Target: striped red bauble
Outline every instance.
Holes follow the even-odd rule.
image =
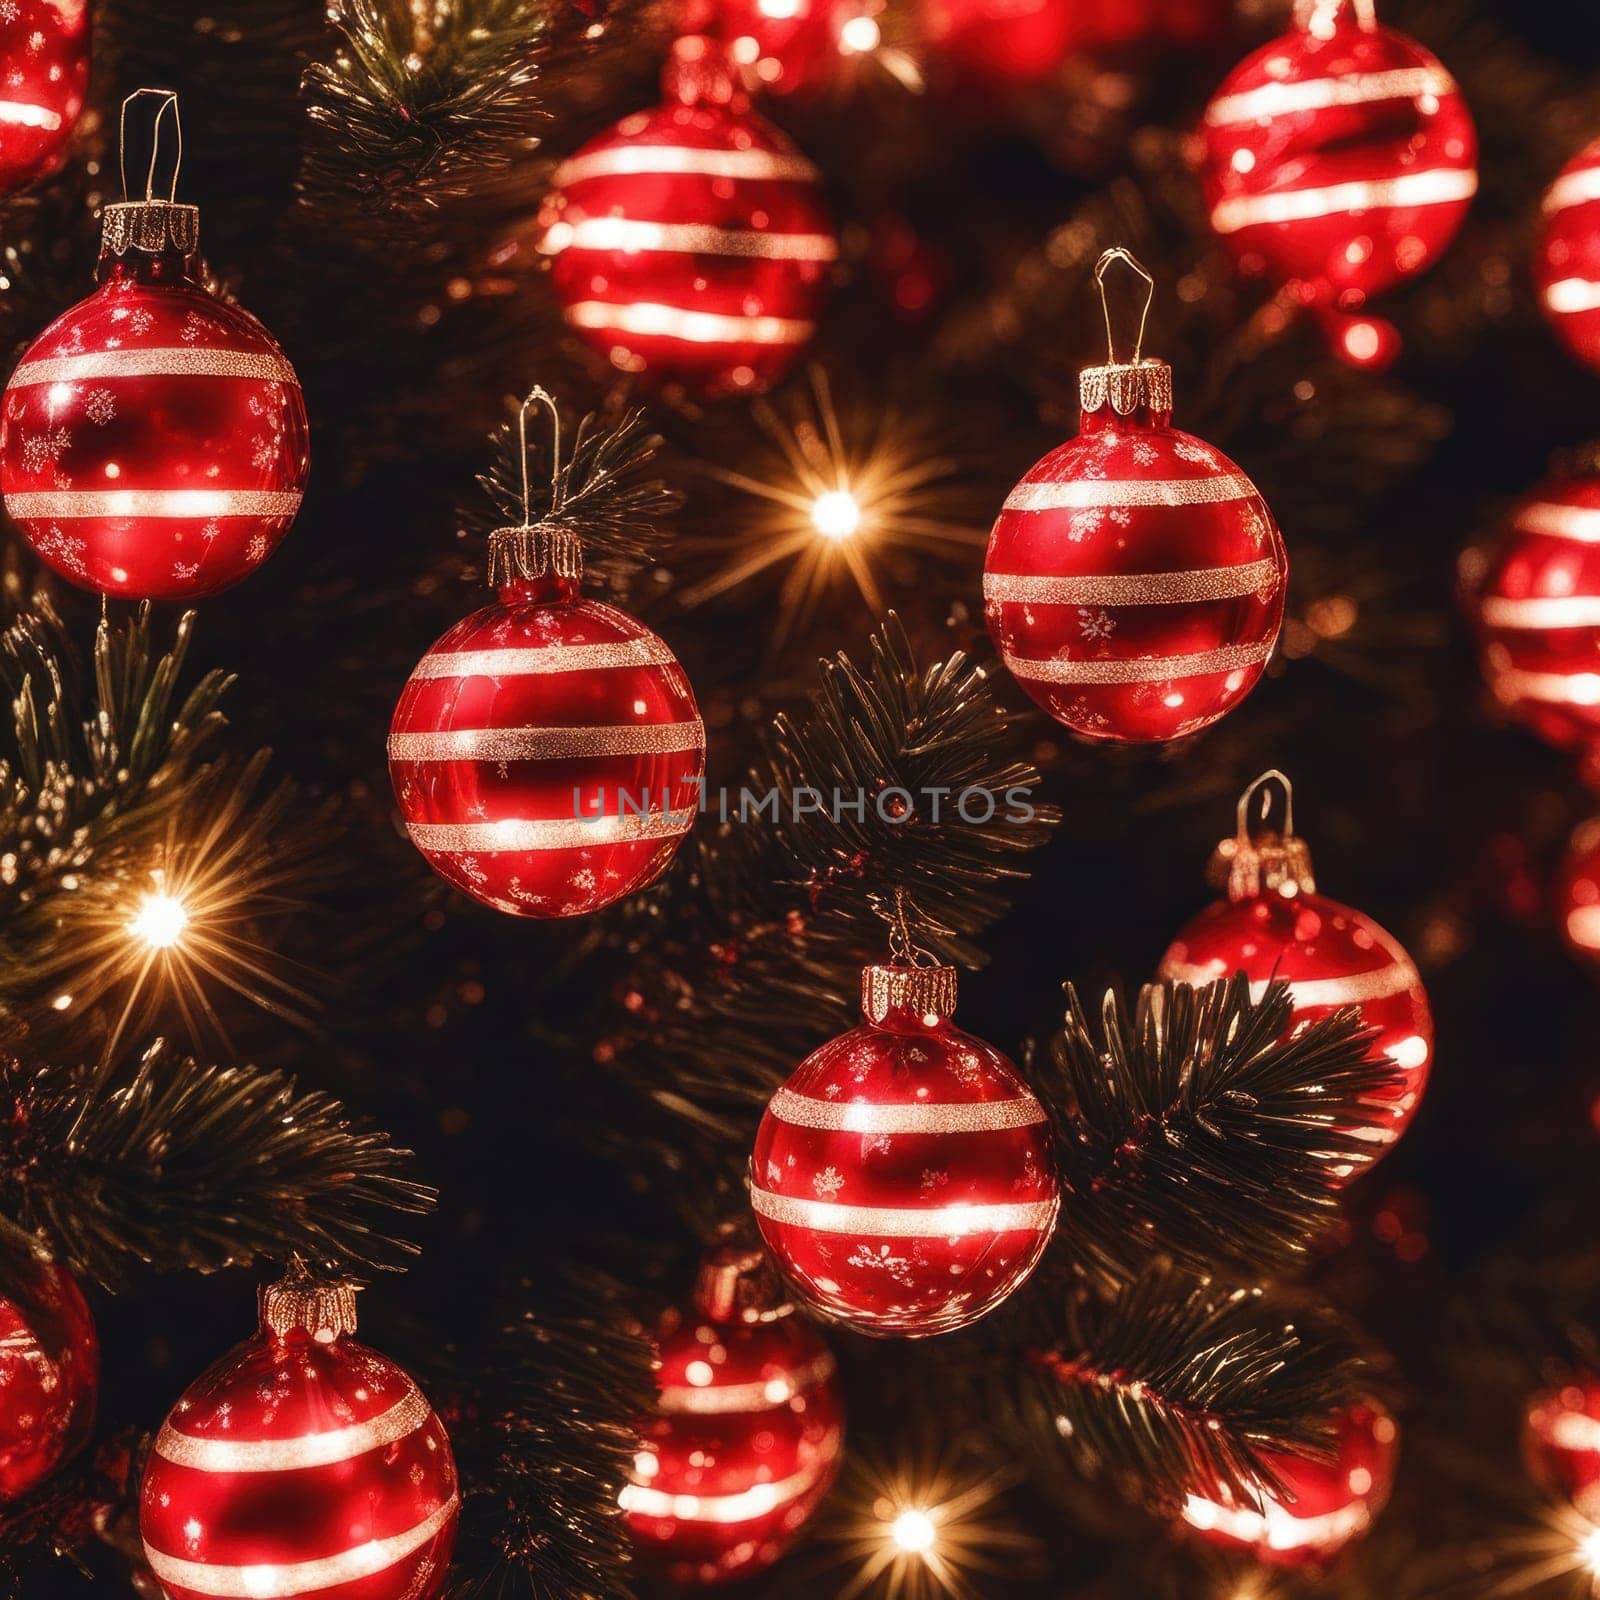
[[[1347,311],[1431,265],[1458,231],[1478,184],[1476,130],[1462,94],[1446,68],[1415,40],[1377,23],[1372,0],[1299,0],[1295,28],[1249,55],[1222,84],[1204,112],[1202,174],[1212,227],[1245,267],[1296,283],[1307,300]]]
[[[1579,1373],[1557,1388],[1535,1395],[1524,1410],[1523,1452],[1533,1478],[1546,1489],[1565,1498],[1588,1522],[1600,1524],[1600,1380],[1588,1373]]]
[[[1600,966],[1600,818],[1591,817],[1574,829],[1550,896],[1553,911],[1562,940],[1575,957],[1589,966]]]
[[[620,369],[683,388],[699,398],[758,391],[772,385],[802,353],[812,336],[838,248],[816,170],[779,131],[752,112],[733,84],[729,63],[709,40],[680,40],[663,105],[625,118],[561,164],[541,213],[541,250],[551,258],[551,280],[569,326]]]
[[[262,1292],[260,1329],[193,1383],[167,1416],[148,1458],[141,1491],[140,1530],[149,1567],[169,1600],[274,1600],[311,1594],[346,1600],[430,1600],[444,1585],[461,1505],[456,1472],[446,1429],[412,1379],[389,1358],[355,1341],[354,1290],[347,1284],[321,1283],[298,1269]]]
[[[58,169],[85,101],[89,74],[89,0],[7,0],[0,8],[0,194]]]
[[[1543,219],[1534,255],[1534,278],[1540,304],[1556,335],[1575,358],[1593,370],[1600,371],[1600,141],[1598,137],[1583,148],[1563,169],[1542,198]]]
[[[1004,1054],[953,1025],[956,973],[948,967],[870,966],[863,974],[861,1025],[813,1050],[769,1103],[758,1132],[750,1173],[752,1204],[763,1238],[791,1284],[809,1305],[865,1334],[920,1337],[965,1327],[999,1305],[1031,1275],[1054,1230],[1059,1198],[1044,1109]]]
[[[725,1249],[707,1258],[690,1304],[665,1315],[656,1333],[656,1416],[646,1424],[622,1504],[641,1562],[676,1584],[698,1586],[746,1579],[776,1561],[800,1533],[833,1484],[842,1462],[844,1433],[842,1396],[833,1357],[817,1332],[782,1298],[760,1253]]]
[[[1560,748],[1588,745],[1600,735],[1600,452],[1591,446],[1515,504],[1467,601],[1478,631],[1484,679],[1496,700],[1543,739]]]

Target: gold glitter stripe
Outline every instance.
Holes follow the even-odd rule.
[[[1208,105],[1204,121],[1217,127],[1338,106],[1348,106],[1431,95],[1438,97],[1457,91],[1452,77],[1440,67],[1417,67],[1308,80],[1295,83],[1274,83],[1220,98]]]
[[[816,167],[799,154],[754,150],[722,150],[660,145],[627,145],[578,155],[560,165],[554,176],[554,187],[562,188],[597,177],[643,174],[682,174],[720,178],[760,180],[787,180],[814,183],[819,179]]]
[[[206,519],[227,516],[291,516],[300,508],[302,494],[292,491],[199,490],[108,490],[104,491],[49,491],[14,493],[4,497],[5,508],[14,518],[49,517],[68,519],[90,517],[134,517]]]
[[[1020,483],[1006,499],[1003,510],[1033,512],[1064,509],[1114,508],[1154,506],[1187,506],[1259,498],[1252,481],[1241,473],[1173,480],[1106,480],[1082,479],[1057,483]]]
[[[600,726],[491,728],[390,734],[387,753],[394,760],[527,760],[672,753],[700,748],[705,742],[703,723],[697,718],[653,726],[615,725]]]
[[[1499,672],[1491,676],[1491,687],[1497,698],[1506,703],[1528,700],[1548,704],[1586,708],[1600,706],[1600,674],[1592,670],[1582,670],[1569,673],[1520,671]]]
[[[58,131],[62,124],[62,117],[57,112],[35,104],[0,99],[0,124],[33,128],[49,131]]]
[[[986,599],[1025,604],[1103,605],[1171,604],[1207,601],[1251,595],[1278,583],[1277,564],[1269,557],[1257,561],[1233,566],[1147,574],[1130,574],[1071,577],[1033,576],[1003,573],[984,573],[983,590]]]
[[[585,847],[614,843],[673,838],[687,832],[693,820],[693,811],[678,813],[651,812],[647,815],[606,815],[598,818],[506,819],[495,822],[456,824],[408,823],[408,832],[420,850],[450,853],[497,853]]]
[[[1031,1094],[997,1101],[965,1104],[910,1103],[901,1105],[872,1105],[829,1101],[793,1092],[785,1087],[778,1090],[768,1106],[772,1115],[791,1125],[819,1130],[879,1134],[929,1134],[997,1131],[1043,1123],[1047,1117],[1041,1105]]]
[[[624,1486],[619,1495],[619,1507],[629,1514],[695,1523],[734,1524],[759,1518],[805,1494],[818,1482],[838,1452],[837,1434],[821,1448],[815,1464],[783,1481],[763,1484],[727,1496],[673,1494],[634,1482]]]
[[[566,249],[605,251],[690,253],[763,259],[830,262],[838,258],[837,242],[829,235],[779,232],[686,224],[672,225],[614,217],[594,217],[571,224],[556,223],[548,230],[544,250],[552,255]]]
[[[812,321],[762,316],[739,316],[693,311],[656,303],[615,304],[586,300],[567,307],[565,314],[569,323],[578,327],[643,337],[659,337],[692,344],[745,342],[760,345],[784,345],[804,343],[811,338],[815,325]]]
[[[1582,543],[1600,543],[1600,507],[1584,507],[1548,502],[1535,502],[1523,506],[1514,515],[1514,526],[1523,531],[1550,537],[1563,538]]]
[[[883,1237],[955,1238],[981,1233],[1047,1230],[1053,1223],[1058,1207],[1058,1198],[1026,1203],[958,1204],[927,1208],[857,1206],[777,1195],[751,1184],[752,1209],[769,1220],[821,1232]]]
[[[1575,277],[1560,280],[1551,284],[1546,290],[1544,296],[1547,307],[1559,314],[1580,314],[1600,308],[1600,282]]]
[[[154,1448],[158,1455],[180,1466],[211,1473],[253,1473],[297,1470],[345,1462],[408,1437],[426,1424],[434,1414],[428,1402],[414,1386],[400,1401],[377,1417],[363,1423],[289,1439],[253,1441],[197,1437],[181,1432],[168,1421],[161,1429]]]
[[[1284,223],[1358,211],[1439,204],[1469,199],[1476,193],[1479,178],[1472,169],[1431,169],[1385,180],[1366,180],[1224,199],[1213,210],[1211,220],[1217,232],[1228,235],[1251,226]]]
[[[1290,981],[1289,987],[1294,1003],[1301,1007],[1357,1005],[1406,993],[1421,982],[1420,975],[1408,959],[1395,959],[1390,967],[1344,977],[1319,980]],[[1162,978],[1204,986],[1229,975],[1210,968],[1179,962],[1162,963],[1160,974]],[[1259,1001],[1267,992],[1268,980],[1253,980],[1250,985],[1252,998]]]
[[[764,1381],[704,1387],[681,1385],[664,1385],[657,1394],[657,1408],[664,1413],[675,1415],[729,1415],[753,1413],[788,1405],[795,1397],[823,1383],[834,1374],[836,1367],[832,1354],[824,1354],[812,1362],[786,1376]]]
[[[413,671],[411,681],[487,677],[525,676],[649,665],[677,665],[675,656],[662,641],[652,636],[600,644],[429,653]]]
[[[1230,671],[1259,664],[1271,654],[1272,644],[1268,643],[1224,646],[1207,652],[1151,658],[1064,660],[1029,660],[1006,653],[1003,659],[1017,678],[1050,683],[1105,685],[1166,682]]]
[[[1547,192],[1542,204],[1543,211],[1547,214],[1600,199],[1600,165],[1592,165],[1558,177]]]
[[[271,380],[299,386],[293,367],[281,356],[266,352],[246,352],[200,347],[181,346],[112,350],[42,359],[24,363],[15,370],[8,387],[109,378],[191,376]]]
[[[1481,601],[1480,618],[1487,626],[1514,630],[1525,629],[1561,629],[1600,625],[1600,596],[1564,596],[1520,599],[1489,597]]]
[[[454,1496],[411,1529],[388,1538],[368,1540],[338,1554],[309,1561],[238,1566],[192,1561],[170,1556],[144,1540],[145,1553],[151,1567],[163,1584],[223,1600],[277,1600],[355,1582],[388,1570],[426,1545],[448,1525],[458,1510],[458,1496]]]

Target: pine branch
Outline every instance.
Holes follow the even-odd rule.
[[[78,1274],[114,1288],[136,1259],[162,1269],[214,1270],[298,1254],[334,1269],[392,1268],[416,1246],[385,1232],[395,1214],[421,1215],[434,1203],[432,1191],[401,1175],[410,1153],[392,1147],[386,1135],[350,1119],[341,1103],[321,1091],[298,1091],[293,1080],[273,1070],[203,1065],[157,1042],[131,1072],[100,1084],[83,1071],[50,1065],[31,1067],[13,1059],[0,1063],[0,1206],[25,1228],[40,1230]]]
[[[1225,1263],[1249,1279],[1303,1265],[1310,1244],[1338,1215],[1341,1174],[1371,1154],[1360,1130],[1375,1130],[1390,1118],[1374,1097],[1397,1085],[1400,1074],[1387,1057],[1368,1055],[1372,1035],[1351,1006],[1286,1038],[1293,1004],[1288,985],[1276,982],[1257,1003],[1243,974],[1196,989],[1178,982],[1144,987],[1131,1020],[1115,993],[1104,996],[1098,1030],[1070,985],[1065,1017],[1048,1050],[1059,1080],[1035,1073],[1047,1103],[1054,1101],[1072,1248],[1093,1273],[1110,1280],[1130,1278],[1153,1253],[1164,1253],[1200,1272]]]

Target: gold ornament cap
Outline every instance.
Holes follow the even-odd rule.
[[[489,536],[488,580],[491,587],[500,588],[518,581],[534,582],[551,577],[577,582],[581,580],[584,568],[582,546],[578,536],[568,529],[538,524],[526,524],[495,529]]]
[[[306,1333],[317,1343],[331,1343],[343,1335],[353,1335],[357,1330],[356,1287],[346,1280],[322,1278],[311,1272],[300,1258],[294,1257],[284,1278],[259,1290],[258,1302],[261,1325],[281,1340],[296,1332]]]
[[[1236,835],[1218,843],[1207,869],[1208,882],[1227,893],[1230,902],[1238,903],[1272,893],[1290,899],[1316,890],[1309,847],[1293,831],[1293,790],[1287,775],[1274,768],[1257,779],[1245,791],[1238,804]],[[1283,796],[1284,825],[1280,831],[1264,828],[1252,832],[1250,811],[1257,796],[1262,795],[1261,820],[1264,825],[1271,812],[1274,783]]]
[[[867,966],[862,972],[861,995],[861,1013],[870,1023],[881,1024],[893,1014],[904,1015],[931,1027],[952,1017],[956,1008],[958,972],[956,968],[941,965],[921,966],[896,964]]]
[[[155,199],[107,203],[102,212],[102,252],[121,258],[132,252],[155,254],[171,252],[187,256],[198,252],[199,208],[195,205]]]
[[[708,1253],[701,1263],[693,1295],[694,1306],[708,1321],[718,1324],[748,1324],[770,1323],[791,1314],[794,1310],[765,1254],[757,1250],[724,1245]]]
[[[1165,417],[1171,413],[1173,396],[1172,371],[1166,361],[1142,355],[1147,320],[1154,295],[1154,278],[1128,250],[1118,245],[1101,253],[1093,276],[1100,295],[1107,342],[1107,362],[1081,370],[1079,378],[1080,406],[1086,416],[1109,410],[1122,418],[1142,412]],[[1106,278],[1111,265],[1123,262],[1144,285],[1144,295],[1129,358],[1119,360]]]

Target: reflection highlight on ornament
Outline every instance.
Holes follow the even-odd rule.
[[[38,105],[12,101],[0,101],[0,122],[8,125],[35,128],[54,132],[62,126],[62,118],[58,113]]]

